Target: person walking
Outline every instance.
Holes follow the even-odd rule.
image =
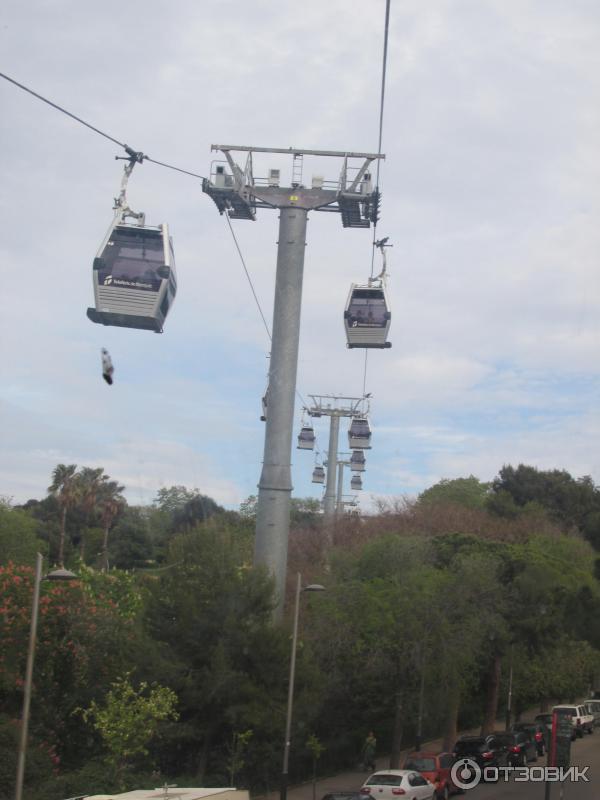
[[[364,768],[367,772],[375,771],[376,767],[375,758],[377,741],[374,733],[370,731],[364,742],[362,752],[362,760]]]

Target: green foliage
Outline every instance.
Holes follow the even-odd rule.
[[[491,484],[482,482],[471,474],[468,478],[444,479],[420,494],[417,502],[422,505],[451,503],[475,509],[483,509]]]
[[[306,742],[306,748],[310,753],[312,758],[316,761],[318,761],[327,748],[324,746],[317,736],[313,733],[314,734],[310,734]]]
[[[272,605],[272,583],[263,572],[249,567],[252,554],[252,539],[244,529],[225,527],[215,523],[175,537],[170,546],[168,556],[169,568],[157,574],[149,584],[148,624],[152,637],[161,647],[164,675],[179,695],[182,705],[182,728],[173,747],[190,771],[203,770],[198,758],[203,746],[217,736],[222,742],[233,731],[262,728],[262,735],[253,743],[257,748],[273,727],[273,707],[286,666],[279,640],[282,634],[269,628]],[[167,743],[162,751],[168,768],[173,752]]]
[[[32,708],[36,710],[32,720],[32,735],[41,741],[48,741],[55,745],[60,765],[69,765],[87,755],[93,745],[81,732],[82,722],[71,713],[77,706],[86,706],[107,687],[117,674],[130,664],[136,648],[136,632],[130,603],[123,588],[113,593],[120,599],[120,605],[110,596],[115,579],[103,576],[108,585],[104,591],[97,580],[95,587],[88,585],[85,580],[66,583],[42,583],[39,607],[39,618],[32,700]],[[0,637],[4,645],[0,657],[0,705],[10,715],[17,717],[22,706],[22,692],[29,638],[34,575],[32,567],[9,565],[0,568]]]
[[[188,490],[185,486],[178,485],[174,485],[170,487],[161,487],[157,492],[155,504],[161,511],[172,514],[184,507],[186,503],[200,495],[199,489]]]
[[[17,564],[34,566],[36,558],[36,553],[40,552],[44,555],[48,551],[47,543],[38,538],[38,525],[32,517],[23,511],[5,506],[0,506],[0,564],[6,565],[10,561]]]
[[[75,584],[42,584],[32,712],[27,797],[42,800],[146,784],[154,768],[171,781],[218,785],[238,781],[259,793],[274,785],[285,726],[291,623],[272,625],[273,583],[264,571],[253,567],[255,495],[248,498],[236,513],[181,485],[160,490],[153,507],[128,507],[116,491],[119,509],[108,509],[103,489],[122,489],[100,468],[83,468],[73,473],[77,490],[66,507],[60,486],[49,497],[17,509],[0,505],[0,636],[0,704],[8,716],[0,721],[0,760],[14,772],[14,721],[20,713],[32,598],[31,553],[45,547],[57,554],[62,533],[65,559],[81,577]],[[290,550],[290,571],[301,570],[307,582],[324,583],[328,592],[302,595],[296,669],[290,769],[291,780],[307,778],[319,758],[324,772],[356,763],[367,730],[376,730],[380,752],[413,736],[421,675],[425,686],[424,735],[440,735],[446,715],[469,725],[480,724],[493,663],[503,662],[500,695],[506,697],[509,653],[514,657],[513,701],[517,710],[543,700],[568,699],[585,691],[600,672],[600,559],[591,547],[600,541],[600,508],[594,483],[557,471],[546,473],[522,466],[502,470],[492,489],[473,476],[440,483],[423,493],[417,503],[396,504],[393,512],[357,521],[348,537],[346,527],[337,533],[340,546],[329,553],[329,571],[321,576],[313,544],[321,535],[317,503],[312,497],[292,500],[292,522],[300,528]],[[155,683],[177,697],[179,717],[142,724]],[[103,548],[111,567],[107,572],[91,568]],[[87,721],[73,711],[86,708]]]
[[[533,504],[546,510],[552,518],[561,524],[565,530],[575,527],[589,536],[591,541],[595,543],[600,509],[600,494],[591,477],[587,476],[575,479],[566,470],[551,470],[543,471],[531,466],[521,464],[516,468],[509,466],[504,466],[492,484],[493,494],[489,504],[490,510],[500,515],[511,516],[521,513]]]
[[[290,521],[292,526],[314,525],[321,518],[321,505],[319,500],[312,497],[300,498],[292,497],[290,507]],[[240,504],[239,515],[246,520],[255,521],[258,499],[257,495],[251,495]]]
[[[81,712],[84,720],[92,725],[99,734],[108,753],[107,760],[118,776],[136,757],[149,755],[148,744],[158,731],[160,722],[169,719],[178,719],[178,714],[175,709],[177,697],[173,691],[166,687],[155,685],[149,688],[147,683],[142,682],[137,689],[131,684],[129,673],[113,682],[102,705],[93,701],[89,707]]]
[[[232,787],[236,786],[236,778],[238,774],[245,766],[244,754],[253,735],[253,730],[249,729],[243,732],[232,732],[231,741],[228,747],[228,756],[227,769],[230,781],[229,785]]]

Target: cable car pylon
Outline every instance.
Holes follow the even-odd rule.
[[[370,403],[368,397],[352,397],[332,395],[309,395],[312,401],[311,405],[306,407],[305,411],[312,417],[330,417],[330,425],[327,461],[326,486],[323,501],[324,518],[326,525],[325,535],[329,537],[328,524],[334,520],[338,503],[336,484],[336,465],[338,461],[339,427],[341,418],[347,418],[353,421],[356,417],[365,418],[368,413]],[[349,466],[352,461],[348,461]]]
[[[291,492],[291,456],[299,340],[302,287],[308,211],[332,211],[340,213],[343,227],[369,228],[376,221],[379,207],[379,192],[373,188],[370,164],[385,158],[383,154],[341,151],[310,150],[298,148],[269,148],[218,144],[211,146],[211,151],[221,152],[224,159],[213,162],[209,178],[203,179],[203,191],[211,197],[221,214],[225,213],[232,219],[256,220],[257,208],[278,209],[280,213],[273,318],[268,410],[266,417],[263,465],[258,487],[254,565],[265,565],[275,579],[277,603],[274,613],[276,619],[282,619],[287,561]],[[330,182],[315,174],[310,186],[304,185],[302,171],[305,156],[342,159],[342,168],[338,179]],[[281,185],[280,169],[270,169],[265,178],[254,177],[254,157],[258,154],[287,155],[293,157],[290,185]],[[246,160],[243,168],[234,159],[235,152],[245,154]]]

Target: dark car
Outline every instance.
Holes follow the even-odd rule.
[[[507,749],[493,736],[488,737],[474,736],[463,736],[458,739],[453,749],[453,756],[457,759],[467,758],[476,762],[480,768],[504,766],[508,765],[508,756]]]
[[[537,749],[535,741],[531,738],[529,732],[523,731],[513,731],[511,732],[500,732],[491,734],[488,738],[490,740],[495,739],[506,751],[509,766],[518,767],[526,766],[529,761],[537,761]]]
[[[546,723],[540,720],[541,721],[522,721],[514,723],[512,730],[515,731],[523,731],[529,734],[530,738],[536,743],[537,755],[542,757],[546,751],[546,744],[547,730]]]
[[[408,754],[403,765],[403,769],[417,771],[436,787],[435,800],[447,800],[451,794],[458,794],[463,792],[452,782],[451,769],[455,760],[451,753],[437,753],[419,751]]]

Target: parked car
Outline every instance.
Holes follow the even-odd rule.
[[[406,796],[406,800],[435,800],[435,787],[423,776],[418,771],[389,769],[376,772],[370,776],[360,790],[363,800],[370,798],[377,800],[396,800],[400,797]]]
[[[584,701],[584,705],[589,714],[590,712],[594,718],[594,727],[598,727],[600,724],[600,700],[592,699]]]
[[[506,766],[508,762],[508,756],[507,751],[498,740],[493,737],[463,736],[458,739],[453,749],[453,755],[455,759],[466,758],[474,760],[481,768],[490,767]]]
[[[537,761],[537,749],[536,744],[527,731],[513,731],[511,732],[500,732],[491,734],[488,739],[494,738],[506,749],[508,762],[508,766],[519,767],[525,767],[529,761]]]
[[[586,709],[583,705],[568,705],[558,705],[553,707],[553,711],[558,710],[571,716],[574,733],[574,737],[582,738],[584,733],[593,734],[594,720],[593,715],[588,713]]]
[[[451,794],[459,794],[463,791],[452,782],[450,773],[455,760],[451,753],[436,753],[420,751],[408,754],[403,765],[403,769],[417,771],[430,782],[434,785],[436,792],[435,796],[436,800],[447,800]]]
[[[546,743],[547,727],[545,723],[541,721],[519,721],[514,724],[512,730],[515,731],[523,731],[529,734],[530,738],[535,742],[538,757],[545,754],[547,747]],[[550,731],[552,722],[552,715],[548,715],[550,718]]]

